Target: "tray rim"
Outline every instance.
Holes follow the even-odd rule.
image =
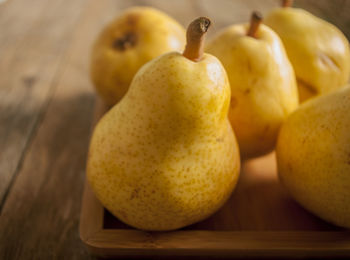
[[[80,238],[85,245],[92,254],[105,257],[120,256],[164,256],[168,255],[177,256],[222,256],[255,257],[259,256],[270,257],[282,256],[307,257],[339,257],[350,256],[350,230],[340,231],[219,231],[197,230],[184,230],[164,232],[148,232],[135,229],[104,229],[103,225],[104,209],[93,193],[87,181],[85,182],[80,221]]]
[[[149,232],[133,229],[103,229],[104,209],[95,196],[86,179],[85,181],[79,227],[79,234],[83,243],[92,254],[104,257],[127,256],[205,256],[250,257],[325,257],[350,257],[350,230],[334,231],[219,231],[197,230],[183,230],[167,232]],[[104,104],[99,96],[96,100],[92,128],[109,107]]]

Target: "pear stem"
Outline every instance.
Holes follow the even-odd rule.
[[[204,52],[204,41],[205,35],[211,23],[211,22],[208,18],[204,17],[200,17],[191,22],[192,23],[188,26],[186,35],[187,41],[186,46],[184,52],[183,51],[183,56],[191,60],[196,62],[201,60]]]
[[[262,21],[262,16],[260,12],[254,11],[251,16],[250,25],[249,30],[248,28],[247,36],[249,36],[255,38],[256,38],[256,34],[259,27]]]
[[[282,7],[284,8],[291,7],[293,4],[293,0],[282,0]]]

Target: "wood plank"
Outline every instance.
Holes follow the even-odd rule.
[[[21,168],[5,203],[0,218],[0,259],[25,259],[29,258],[50,259],[54,257],[60,259],[82,258],[86,259],[90,258],[78,236],[78,229],[80,205],[85,172],[85,158],[87,153],[90,130],[94,101],[94,92],[88,76],[88,61],[91,46],[98,32],[107,20],[116,15],[125,8],[134,4],[136,2],[124,0],[116,2],[91,0],[74,30],[73,38],[63,62],[59,66],[59,74],[56,79],[56,86],[51,100],[26,154]]]
[[[19,168],[22,157],[41,118],[46,108],[60,72],[58,69],[64,58],[64,51],[67,47],[71,39],[74,25],[77,21],[84,0],[72,1],[68,2],[63,0],[51,2],[41,0],[29,1],[12,0],[0,6],[0,75],[0,145],[1,149],[0,156],[0,212],[11,183]]]
[[[103,228],[104,213],[104,209],[100,205],[97,199],[90,188],[87,180],[85,180],[84,191],[82,201],[83,201],[81,210],[79,228],[80,237],[82,241],[86,241],[92,236]],[[108,107],[104,104],[100,97],[96,99],[92,121],[91,132],[96,125],[102,114],[108,111]],[[90,202],[92,203],[85,203]]]
[[[350,255],[350,232],[233,232],[199,231],[195,230],[187,231],[163,232],[145,232],[137,230],[102,230],[92,238],[87,241],[90,245],[90,249],[95,253],[104,256],[124,256],[122,255],[135,256],[140,255],[145,256],[149,255],[166,256],[214,256],[221,257],[225,256],[236,257],[305,257],[309,256],[316,257],[342,257]]]
[[[185,25],[194,17],[205,13],[198,9],[201,5],[202,1],[178,1],[166,2],[161,0],[139,1],[103,1],[91,0],[88,5],[78,25],[74,30],[74,37],[67,53],[56,67],[54,80],[44,79],[43,85],[51,89],[43,99],[47,101],[46,96],[53,96],[47,110],[39,116],[40,125],[36,131],[32,131],[33,140],[27,150],[23,162],[0,217],[0,259],[49,259],[53,258],[64,259],[89,259],[90,257],[84,249],[78,238],[78,232],[79,212],[82,188],[84,180],[85,159],[87,150],[94,98],[93,91],[89,82],[87,66],[90,46],[97,33],[104,23],[120,12],[124,8],[134,4],[155,5],[171,14]],[[25,41],[21,42],[8,52],[1,51],[4,47],[0,48],[1,58],[1,70],[10,73],[25,71],[19,64],[9,71],[6,67],[24,55],[29,60],[35,58],[47,44],[48,39],[45,39],[44,44],[40,43],[35,55],[34,51],[24,52],[17,56],[17,48],[26,46]],[[226,18],[220,18],[221,12],[225,12],[225,17],[230,17],[230,1],[225,0],[226,5],[216,9],[218,13],[208,7],[208,14],[215,16],[223,25],[231,21]],[[16,8],[28,7],[28,22],[38,16],[39,10],[29,10],[31,2],[36,7],[39,0],[27,1],[29,5],[23,5],[15,0],[10,0],[18,5],[12,12],[17,13]],[[57,53],[42,61],[41,67],[44,71],[50,69],[51,61],[56,59]],[[35,50],[35,35],[29,32],[27,38]],[[56,50],[60,54],[60,44],[67,39],[61,33],[61,38],[57,37],[60,43]],[[6,37],[1,39],[0,46],[11,46]],[[13,38],[20,37],[20,26],[14,29]],[[69,18],[52,14],[56,20]],[[4,86],[14,85],[10,77]],[[48,18],[45,23],[38,22],[43,28],[50,22]],[[24,97],[17,98],[22,102],[28,102]],[[161,243],[170,244],[168,240],[164,242],[161,236]],[[5,13],[0,13],[0,22]],[[49,33],[47,37],[56,37]],[[10,26],[10,19],[5,22]],[[32,80],[29,76],[29,86]],[[12,102],[16,104],[16,98]],[[5,98],[1,102],[6,102]]]

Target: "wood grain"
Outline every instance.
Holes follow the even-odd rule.
[[[80,236],[81,240],[84,241],[88,240],[88,239],[103,228],[104,216],[105,213],[103,208],[100,206],[98,200],[92,192],[86,179],[85,181],[84,192],[82,200],[92,202],[90,203],[83,203],[82,205],[79,228]],[[91,130],[95,127],[101,115],[101,113],[105,113],[108,109],[101,99],[97,97],[97,101],[95,107],[93,116],[93,120]]]
[[[0,224],[0,246],[1,244],[0,259],[51,259],[55,257],[60,259],[77,257],[89,258],[79,241],[77,230],[79,219],[80,199],[82,188],[85,162],[94,98],[87,74],[87,59],[90,46],[99,25],[98,17],[92,14],[102,14],[111,7],[107,5],[100,6],[97,1],[90,1],[87,6],[74,29],[74,36],[66,51],[64,63],[60,65],[61,76],[56,81],[57,86],[40,125],[26,154],[21,168],[5,203],[2,212]],[[65,8],[71,8],[67,4]]]
[[[164,233],[149,233],[136,230],[103,230],[87,241],[93,253],[104,257],[119,256],[208,256],[239,258],[246,257],[260,257],[258,258],[279,257],[287,258],[306,257],[344,257],[349,256],[349,233],[337,232],[329,232],[325,235],[324,232],[290,232],[286,233],[282,232],[230,232],[198,231],[194,230],[188,231],[179,231]]]
[[[251,10],[258,9],[264,13],[273,7],[278,5],[280,1],[239,0],[235,1],[187,0],[172,1],[156,0],[59,0],[55,1],[33,0],[8,0],[0,6],[0,171],[0,259],[92,259],[79,239],[78,230],[81,196],[84,182],[85,160],[88,144],[95,97],[88,76],[88,62],[89,52],[92,42],[103,25],[127,7],[134,5],[151,5],[168,13],[185,26],[196,16],[205,15],[213,19],[214,24],[209,33],[209,37],[222,27],[232,23],[245,21]],[[249,230],[249,219],[255,218],[257,230],[281,230],[288,222],[272,227],[266,224],[267,219],[285,215],[286,213],[263,212],[257,215],[236,201],[243,200],[257,208],[262,203],[272,206],[283,202],[273,196],[281,188],[270,182],[270,178],[265,178],[260,184],[237,191],[231,200],[242,213],[235,212],[235,218],[241,218],[240,214],[246,214],[248,218],[239,222],[231,222],[230,230],[242,229]],[[349,1],[336,0],[332,1],[297,1],[295,5],[304,7],[336,24],[349,36]],[[205,225],[208,230],[223,229],[222,223],[226,223],[225,214],[215,216],[190,228],[202,229]],[[290,226],[290,230],[301,230],[308,226],[312,230],[327,230],[331,228],[322,222],[311,225],[307,222]],[[106,227],[112,228],[115,222],[108,223],[109,214],[104,214]],[[252,198],[255,189],[266,195],[256,199]],[[299,211],[297,217],[308,219],[308,212]],[[283,199],[293,207],[299,207],[285,195]],[[233,210],[229,206],[225,206],[224,211]],[[161,244],[167,243],[161,236]],[[247,181],[243,175],[240,182]],[[127,228],[125,224],[117,224],[122,227]]]
[[[0,84],[0,145],[1,149],[0,158],[0,211],[11,183],[18,170],[25,152],[49,102],[57,81],[60,76],[60,68],[64,59],[64,51],[73,35],[73,27],[76,23],[83,5],[83,0],[67,2],[63,0],[59,0],[52,3],[40,0],[32,1],[24,1],[12,0],[0,7],[0,23],[1,27],[0,42],[0,69],[1,73]]]

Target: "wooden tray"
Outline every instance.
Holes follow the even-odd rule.
[[[327,223],[309,213],[292,200],[279,183],[277,178],[274,154],[270,154],[261,158],[249,161],[243,164],[239,182],[233,194],[229,200],[216,214],[201,222],[177,231],[169,232],[145,232],[134,229],[121,222],[104,209],[92,192],[88,184],[86,183],[83,198],[80,225],[80,236],[83,242],[93,254],[105,257],[122,256],[215,256],[242,257],[270,257],[274,256],[297,257],[307,256],[318,257],[350,257],[350,232]],[[99,99],[96,104],[95,117],[95,123],[108,110]]]

